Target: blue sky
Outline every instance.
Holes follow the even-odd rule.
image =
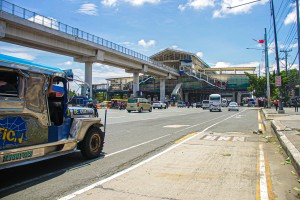
[[[274,37],[270,11],[270,2],[265,0],[231,9],[227,7],[248,3],[254,0],[82,0],[45,0],[41,1],[33,0],[7,0],[10,2],[42,15],[56,20],[119,44],[143,54],[150,56],[166,48],[171,48],[191,52],[196,54],[212,67],[224,67],[255,66],[262,65],[261,73],[264,73],[263,65],[264,57],[261,50],[249,50],[245,48],[263,48],[252,39],[263,39],[264,33],[264,28],[267,28],[270,49],[269,53],[271,67],[275,68],[274,49]],[[292,49],[288,58],[288,63],[293,68],[298,68],[297,49],[295,22],[296,18],[295,5],[294,0],[274,0],[278,35],[278,42],[281,49]],[[73,62],[73,58],[0,42],[0,53],[28,59],[35,62],[65,69],[72,68],[75,73],[82,78],[84,77],[84,64]],[[99,64],[94,64],[93,71],[93,83],[105,82],[106,78],[129,76],[124,70]],[[285,62],[282,60],[280,65],[284,66]],[[281,52],[280,57],[284,57]]]

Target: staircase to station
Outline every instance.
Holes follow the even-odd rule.
[[[184,72],[187,76],[192,77],[200,81],[202,81],[206,83],[211,86],[215,87],[219,89],[225,89],[216,85],[215,84],[215,79],[214,79],[209,78],[209,76],[202,74],[199,72]]]

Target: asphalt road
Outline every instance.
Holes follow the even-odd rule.
[[[45,199],[56,199],[62,197],[115,174],[153,156],[169,147],[181,138],[191,133],[206,130],[204,140],[215,137],[214,141],[226,136],[231,137],[246,137],[246,144],[234,150],[246,151],[249,155],[247,159],[237,161],[247,163],[249,176],[254,175],[254,184],[249,190],[251,195],[255,195],[255,179],[257,170],[256,163],[258,147],[259,142],[265,142],[266,139],[252,133],[258,130],[258,114],[256,109],[241,108],[241,112],[229,112],[225,109],[221,112],[211,112],[197,108],[170,108],[165,110],[153,110],[153,112],[133,113],[128,113],[124,110],[108,110],[107,115],[107,123],[104,153],[102,157],[91,161],[83,160],[80,153],[78,152],[65,156],[29,165],[0,171],[1,182],[0,183],[0,198],[7,199]],[[293,192],[289,191],[293,184],[297,184],[293,177],[287,175],[278,180],[279,175],[275,175],[273,184],[275,193],[278,195],[293,197]],[[275,156],[273,154],[277,147],[275,145],[269,146],[265,150],[274,156],[270,160],[274,168],[271,167],[274,174],[288,174],[292,169],[283,167],[280,163],[286,159],[280,154]],[[203,145],[199,150],[204,152],[208,149]],[[104,110],[99,110],[101,118],[104,116]],[[235,163],[227,163],[227,168],[237,164]],[[289,183],[283,186],[279,184],[283,182]],[[229,119],[215,125],[215,124],[227,118]],[[204,169],[209,173],[209,169]]]

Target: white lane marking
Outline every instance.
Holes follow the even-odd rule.
[[[59,173],[63,173],[64,172],[78,167],[77,165],[75,166],[70,167],[62,169],[61,169],[57,171],[42,175],[38,177],[34,178],[21,182],[18,183],[7,187],[3,188],[0,189],[0,192],[8,190],[25,184],[31,183],[31,182],[39,180],[47,177],[52,176]],[[162,136],[145,142],[129,147],[106,155],[105,156],[103,159],[104,159],[113,155],[124,152],[125,151],[138,147],[143,145],[160,139],[171,135],[172,134],[169,134]],[[81,163],[80,166],[82,165]]]
[[[173,145],[167,149],[145,160],[133,166],[115,174],[107,178],[88,186],[71,194],[61,198],[58,200],[68,200],[73,198],[96,187],[114,179],[131,171],[145,164],[162,155],[170,151],[188,141],[203,133],[209,129],[231,118],[235,117],[238,113],[237,113],[218,122],[209,126],[200,132],[196,132],[198,133],[177,144]],[[242,111],[243,112],[246,110]]]
[[[162,127],[167,128],[179,128],[187,126],[191,126],[189,125],[167,125]]]
[[[173,133],[178,133],[185,130],[198,126],[209,122],[213,121],[217,119],[222,118],[228,115],[228,114],[224,115],[223,115],[219,117],[206,121],[203,122],[198,124],[193,125],[188,127],[175,132]]]
[[[260,176],[260,199],[263,200],[269,200],[268,193],[267,183],[266,174],[265,161],[264,157],[264,153],[263,148],[261,143],[259,146],[259,160]]]
[[[168,134],[148,141],[141,143],[137,145],[132,146],[128,148],[123,149],[119,151],[106,155],[105,154],[105,158],[119,153],[135,148],[151,142],[155,141],[160,139],[171,135],[172,134]]]

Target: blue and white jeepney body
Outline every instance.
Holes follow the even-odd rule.
[[[41,65],[24,60],[0,54],[0,169],[21,165],[65,154],[72,152],[78,148],[81,150],[86,158],[94,158],[100,155],[103,147],[105,133],[99,128],[103,126],[99,117],[95,119],[93,109],[89,108],[75,107],[68,107],[69,82],[72,78],[70,71],[66,72],[58,68],[50,67]],[[7,85],[12,86],[15,90],[7,90]],[[6,83],[6,87],[2,87],[3,83]]]

